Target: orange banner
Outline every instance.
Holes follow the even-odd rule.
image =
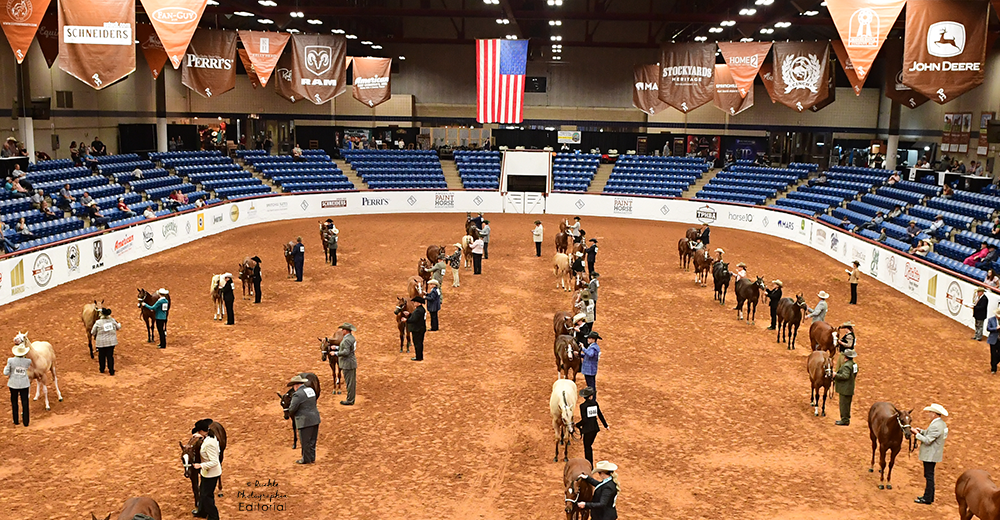
[[[391,58],[365,57],[358,57],[353,60],[354,67],[353,84],[353,97],[371,108],[391,99]]]
[[[742,98],[752,93],[754,80],[763,64],[772,44],[768,42],[716,42]]]
[[[725,64],[715,64],[715,91],[714,102],[715,106],[732,116],[736,115],[752,107],[754,102],[752,85],[745,97],[741,96],[741,92],[732,75],[729,66]]]
[[[135,0],[59,0],[59,28],[60,42],[59,61],[61,69],[98,90],[105,88],[135,71]]]
[[[240,30],[238,33],[246,51],[247,56],[252,64],[254,72],[262,86],[266,86],[290,37],[290,33],[284,33]]]
[[[38,30],[35,36],[37,40],[48,67],[51,68],[58,56],[59,52],[59,47],[58,14],[54,9],[50,9],[46,13],[39,25]]]
[[[151,71],[153,78],[157,79],[161,72],[167,60],[167,55],[157,35],[153,26],[149,24],[136,24],[137,37],[145,59]]]
[[[260,83],[260,80],[255,71],[254,66],[248,55],[247,50],[243,48],[239,48],[238,53],[241,61],[247,73],[247,75],[254,89],[256,89]]]
[[[846,51],[843,44],[840,40],[832,40],[831,42],[838,60],[850,82],[856,95],[860,95],[862,89],[864,84],[864,78],[859,78],[851,60]]]
[[[0,14],[0,23],[13,51],[18,64],[22,63],[49,4],[49,0],[38,0],[34,3],[29,0],[8,0],[5,8]]]
[[[829,11],[857,75],[861,80],[865,79],[882,45],[896,21],[906,1],[902,0],[827,0],[827,7]]]
[[[204,11],[208,0],[140,0],[161,42],[162,46],[175,69],[180,67],[187,49]]]

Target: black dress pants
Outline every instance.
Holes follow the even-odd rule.
[[[926,481],[925,490],[923,496],[924,500],[929,503],[934,502],[935,486],[935,469],[936,463],[932,462],[923,462],[924,470],[924,477]]]
[[[536,256],[536,257],[540,257],[541,255],[541,249],[542,243],[540,242],[535,242]]]
[[[234,309],[233,311],[234,304],[234,300],[225,300],[225,307],[227,318],[227,325],[234,325]]]
[[[1000,364],[1000,340],[996,343],[988,345],[990,346],[991,360],[990,362],[991,366],[991,373],[997,373],[998,364]]]
[[[261,280],[253,280],[253,286],[255,299],[255,303],[261,303],[261,290],[260,286]]]
[[[481,254],[473,253],[473,275],[480,275],[482,271],[482,263],[483,255]]]
[[[19,409],[18,402],[20,399],[21,417],[23,423],[26,428],[29,424],[29,388],[18,389],[10,388],[10,399],[12,408],[13,420],[14,424],[17,425],[19,420]]]
[[[156,327],[159,337],[159,348],[166,348],[167,343],[166,338],[166,320],[156,319]]]
[[[316,448],[319,424],[308,427],[299,429],[301,447],[301,451],[303,463],[311,463],[315,462],[316,454]]]
[[[439,328],[438,315],[438,311],[430,311],[431,318],[431,322],[430,331],[437,331]]]
[[[330,254],[331,265],[333,266],[337,266],[337,249],[331,249],[329,250]]]
[[[424,336],[426,331],[415,331],[411,332],[411,335],[414,348],[415,356],[415,360],[422,361],[423,359]]]
[[[201,477],[199,484],[199,506],[197,512],[194,516],[201,518],[205,518],[209,520],[219,520],[219,512],[215,504],[215,496],[214,492],[220,477],[213,477],[211,478]]]
[[[111,346],[109,347],[104,347],[98,348],[99,366],[100,372],[104,373],[106,365],[110,375],[115,375],[114,360],[114,352],[115,346]]]
[[[488,242],[484,242],[484,259],[488,259]]]
[[[777,328],[776,327],[777,315],[777,306],[775,305],[770,307],[771,326],[769,326],[773,329]]]
[[[856,283],[852,283],[851,286],[851,298],[849,303],[852,304],[857,304],[857,292],[858,284]]]
[[[584,450],[585,457],[591,464],[592,467],[594,463],[593,458],[593,453],[592,446],[597,435],[598,431],[594,431],[589,433],[582,434]]]

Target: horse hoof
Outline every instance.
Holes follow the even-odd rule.
[[[826,416],[825,411],[820,414],[824,417]]]
[[[61,398],[60,396],[58,399],[59,402],[62,402],[63,400],[62,396]]]
[[[47,406],[45,407],[47,412],[48,411],[51,409],[50,406]]]
[[[891,484],[887,484],[886,487],[887,490],[891,490],[892,488]]]
[[[553,460],[553,462],[558,462],[558,457],[555,457]]]
[[[867,471],[869,471],[869,473],[873,473],[874,469],[873,471],[873,468],[871,468]]]
[[[880,484],[878,487],[878,489],[883,490],[886,488],[884,486]]]

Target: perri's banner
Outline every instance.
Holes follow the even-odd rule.
[[[661,46],[661,76],[659,82],[659,98],[671,106],[686,113],[714,99],[714,70],[716,45],[712,43],[672,43]]]
[[[135,0],[59,0],[59,26],[60,42],[59,61],[61,69],[96,89],[100,90],[127,76],[135,70]]]
[[[266,86],[291,35],[287,33],[239,30],[239,36],[245,48],[248,58],[253,65],[253,69],[262,86]]]
[[[742,96],[739,88],[731,74],[729,65],[723,64],[715,64],[715,90],[714,105],[731,116],[734,116],[753,106],[754,100],[752,86],[748,91],[745,97]]]
[[[844,47],[843,43],[839,40],[832,40],[831,43],[837,57],[856,95],[860,95],[865,79],[858,77],[857,73],[852,61]]]
[[[182,84],[206,98],[210,98],[227,92],[235,87],[237,47],[237,33],[233,31],[199,29],[192,39],[182,64]]]
[[[153,78],[157,79],[161,72],[168,58],[166,53],[153,26],[149,24],[136,24],[137,37],[145,59],[151,71]]]
[[[774,54],[774,96],[777,101],[801,112],[808,109],[826,99],[829,93],[829,44],[826,40],[818,42],[775,42],[773,46]]]
[[[291,52],[284,52],[279,58],[274,71],[275,85],[275,92],[281,97],[293,103],[302,99],[294,90],[292,86],[292,79]]]
[[[886,97],[911,109],[915,108],[928,101],[927,97],[915,91],[903,83],[903,63],[902,59],[903,49],[903,43],[898,38],[886,41],[884,54],[885,86],[885,93]]]
[[[181,62],[206,7],[208,0],[141,0],[142,5],[158,35],[162,45],[175,70],[181,66]]]
[[[772,42],[716,42],[728,67],[730,73],[739,91],[740,96],[744,97],[752,93],[754,80],[763,64],[771,47]]]
[[[658,64],[643,64],[634,66],[634,82],[632,92],[633,102],[633,106],[650,115],[662,112],[667,109],[668,105],[659,99],[659,86],[660,68]]]
[[[292,88],[300,96],[308,99],[317,105],[325,103],[346,91],[346,38],[342,35],[309,35],[293,34],[291,40],[291,54]]]
[[[38,30],[35,36],[37,40],[48,67],[51,68],[58,56],[59,52],[59,24],[57,11],[53,8],[46,12],[39,25]]]
[[[364,104],[372,108],[391,99],[391,58],[355,57],[353,61],[353,97]]]
[[[871,66],[907,0],[827,0],[826,4],[858,78],[863,81],[870,71]]]
[[[37,0],[33,3],[29,0],[7,0],[6,9],[0,11],[0,23],[14,53],[17,63],[22,63],[33,39],[49,5],[49,0]]]
[[[980,85],[984,79],[989,0],[909,0],[906,13],[903,76],[903,83],[938,103],[943,104]]]

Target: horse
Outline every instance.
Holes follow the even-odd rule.
[[[436,264],[438,260],[446,255],[445,247],[432,245],[427,247],[426,252],[426,257],[431,266]]]
[[[555,435],[555,454],[553,462],[558,462],[558,450],[560,445],[564,445],[564,461],[568,461],[568,451],[574,432],[574,410],[577,400],[578,390],[575,382],[568,379],[558,379],[552,386],[552,392],[550,398],[550,412]]]
[[[99,318],[104,307],[104,301],[103,299],[99,305],[95,299],[92,303],[88,303],[83,306],[81,317],[86,333],[88,342],[88,346],[90,353],[90,357],[94,360],[94,338],[91,334],[94,325]]]
[[[560,253],[564,254],[567,252],[569,245],[569,233],[561,231],[555,235],[555,245],[556,253]]]
[[[295,390],[290,387],[284,394],[277,393],[284,413],[284,420],[291,420],[291,424],[293,432],[293,449],[297,449],[297,428],[295,427],[294,414],[289,414],[289,408]],[[299,375],[309,381],[306,385],[313,389],[316,394],[317,404],[321,394],[320,382],[315,373],[300,373]]]
[[[700,228],[688,228],[684,237],[688,240],[694,241],[699,239],[701,235],[702,231]]]
[[[696,274],[695,283],[699,283],[704,288],[707,284],[707,279],[715,261],[709,254],[707,250],[702,249],[694,252],[692,258],[693,266]]]
[[[569,256],[563,253],[556,253],[553,257],[553,264],[554,274],[557,278],[556,288],[561,288],[565,291],[572,291],[573,282],[572,281],[572,277],[571,264]]]
[[[582,352],[574,336],[570,335],[559,335],[554,342],[554,351],[558,376],[562,379],[571,379],[575,384],[575,379],[577,375],[581,370],[582,362]],[[570,372],[572,372],[572,377],[569,376]]]
[[[473,258],[472,249],[471,245],[475,239],[470,235],[464,235],[461,240],[463,257],[464,267],[467,269],[471,269],[473,264]]]
[[[321,221],[319,224],[320,242],[324,251],[325,257],[325,263],[331,263],[331,256],[329,248],[327,246],[329,238],[331,234],[331,230],[326,223]]]
[[[895,459],[900,450],[904,437],[907,439],[909,453],[916,447],[916,438],[911,433],[911,414],[913,410],[903,411],[899,409],[891,403],[879,401],[872,404],[868,414],[868,424],[870,437],[872,445],[872,457],[869,472],[874,472],[875,456],[876,447],[879,449],[880,459],[880,480],[879,489],[892,489],[891,482],[891,474]],[[887,450],[891,451],[890,456],[888,476],[885,473],[886,462],[885,456]],[[881,485],[884,477],[885,486]]]
[[[239,266],[238,275],[242,285],[243,299],[254,296],[252,278],[254,270],[257,266],[257,262],[248,257],[243,260]]]
[[[423,279],[417,276],[413,276],[408,279],[407,284],[407,292],[408,298],[412,299],[418,296],[424,296],[424,290]]]
[[[286,261],[287,273],[287,278],[295,277],[295,270],[293,250],[295,246],[295,242],[290,242],[283,245],[283,251],[284,257]]]
[[[719,261],[713,264],[712,270],[715,290],[714,296],[714,300],[719,301],[721,305],[725,305],[725,298],[729,285],[731,279],[731,275],[728,269],[728,263]]]
[[[762,277],[756,277],[756,281],[752,282],[748,278],[744,278],[736,282],[734,289],[737,299],[738,319],[743,320],[743,305],[746,301],[746,312],[748,325],[754,325],[756,309],[760,299],[762,290],[767,290]]]
[[[592,471],[591,463],[587,459],[581,458],[573,458],[565,462],[563,478],[565,493],[565,510],[568,520],[588,520],[590,511],[576,507],[577,502],[591,502],[593,497],[593,487],[585,480],[578,478],[581,474],[590,475]]]
[[[146,326],[147,332],[147,342],[154,342],[155,318],[155,311],[145,307],[143,304],[152,305],[160,298],[156,295],[151,293],[139,287],[137,298],[142,318]],[[166,297],[168,304],[168,309],[172,308],[171,297],[168,293]]]
[[[59,389],[55,366],[56,356],[52,345],[48,342],[41,341],[33,342],[28,339],[26,330],[24,333],[18,332],[13,341],[15,345],[23,343],[29,350],[25,357],[32,361],[28,370],[29,386],[32,380],[36,382],[36,393],[33,400],[37,401],[39,397],[39,392],[44,389],[45,410],[50,410],[46,379],[47,375],[51,374],[59,402],[63,402],[63,398]]]
[[[406,313],[407,315],[415,310],[417,304],[406,298],[397,297],[397,305],[393,312],[397,317],[395,321],[399,332],[400,346],[400,354],[403,350],[404,336],[406,341],[406,352],[410,352],[411,339],[411,335],[406,326],[406,317],[402,315]]]
[[[181,449],[181,460],[184,470],[184,477],[190,479],[194,497],[195,507],[198,508],[200,499],[199,490],[199,483],[200,471],[194,468],[192,464],[201,463],[201,458],[200,451],[204,438],[199,435],[192,435],[187,444],[178,442]],[[220,449],[219,458],[220,464],[222,463],[227,443],[226,432],[224,428],[220,423],[213,421],[208,430],[218,439]],[[221,478],[218,478],[218,496],[222,496],[223,487]]]
[[[825,410],[825,404],[833,379],[833,368],[832,357],[824,351],[814,351],[807,358],[806,368],[810,378],[811,383],[810,400],[810,406],[814,406],[814,415],[819,417],[821,413],[819,397],[819,390],[823,389],[822,404],[822,416],[826,417]]]
[[[159,505],[155,500],[149,497],[133,497],[126,501],[122,511],[117,518],[117,520],[132,520],[137,515],[145,515],[156,520],[162,520],[162,517]],[[111,514],[109,513],[104,520],[110,520]],[[97,520],[97,518],[92,512],[92,520]]]
[[[339,358],[335,353],[336,349],[340,344],[347,332],[343,329],[338,329],[332,338],[317,338],[320,342],[320,349],[322,353],[321,361],[328,361],[332,372],[334,388],[334,394],[340,394],[342,386],[342,373],[339,366]]]
[[[958,503],[961,520],[970,520],[975,516],[982,520],[1000,520],[1000,490],[992,480],[988,472],[978,469],[971,469],[966,471],[958,478],[955,488],[956,499]]]
[[[786,332],[787,329],[787,350],[794,350],[797,332],[802,320],[803,311],[806,307],[806,303],[801,293],[796,295],[796,299],[783,298],[779,301],[776,309],[777,317],[777,335],[776,342],[785,342]]]
[[[554,314],[553,321],[555,336],[558,340],[559,335],[572,335],[573,330],[572,315],[570,312],[560,311]]]
[[[694,253],[691,249],[689,241],[685,238],[678,241],[679,267],[687,271],[691,262]]]
[[[222,275],[213,275],[210,289],[210,293],[213,303],[215,306],[215,315],[213,316],[213,320],[222,320],[225,316],[225,309],[223,300],[222,289],[224,282]]]
[[[472,237],[474,239],[480,238],[479,229],[470,219],[466,223],[465,234]]]
[[[809,331],[810,343],[813,351],[824,351],[829,352],[830,357],[836,357],[838,340],[838,329],[834,329],[832,325],[822,321],[813,321]]]
[[[431,274],[430,270],[433,265],[425,258],[420,258],[418,263],[417,274],[422,281],[422,290],[427,287],[427,282],[431,279]]]

